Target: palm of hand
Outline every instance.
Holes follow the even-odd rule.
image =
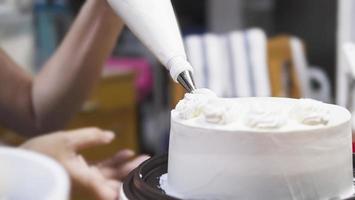
[[[35,138],[27,142],[20,147],[39,152],[47,155],[57,160],[66,169],[72,180],[74,191],[78,190],[84,190],[93,194],[97,199],[110,200],[117,199],[122,180],[127,176],[129,172],[135,168],[145,160],[149,158],[148,156],[141,156],[134,158],[135,155],[133,151],[127,150],[119,151],[116,155],[109,159],[93,164],[88,164],[82,156],[76,152],[80,150],[99,145],[107,144],[113,140],[114,136],[111,132],[104,132],[94,128],[89,128],[67,132],[60,132]]]
[[[74,180],[81,180],[77,185],[81,185],[87,188],[92,188],[95,196],[100,199],[117,199],[119,190],[122,184],[121,180],[122,180],[135,168],[141,163],[149,157],[145,156],[140,156],[133,159],[135,155],[132,151],[128,150],[124,150],[118,152],[115,156],[111,158],[93,165],[89,165],[83,158],[81,155],[76,155],[72,157],[72,159],[67,160],[66,166],[71,170],[76,177],[74,177]]]

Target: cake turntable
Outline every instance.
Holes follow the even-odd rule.
[[[141,165],[131,172],[125,180],[123,184],[123,190],[121,190],[121,199],[126,200],[178,200],[180,199],[167,195],[160,187],[159,181],[160,177],[167,172],[168,155],[163,155],[161,156],[157,156],[150,159],[141,164]],[[355,200],[355,195],[354,195],[344,200]],[[355,154],[353,154],[353,166],[355,166]],[[355,171],[354,174],[355,177]]]

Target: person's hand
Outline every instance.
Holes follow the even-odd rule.
[[[91,147],[110,143],[114,139],[114,134],[111,132],[104,131],[94,128],[88,128],[65,132],[59,132],[35,138],[28,141],[21,146],[22,148],[34,151],[47,155],[55,159],[64,166],[71,178],[73,183],[74,189],[84,189],[94,194],[99,199],[112,200],[117,198],[121,184],[120,180],[127,176],[130,171],[132,170],[145,160],[148,159],[148,156],[140,156],[134,159],[135,153],[129,150],[124,150],[119,152],[111,158],[93,165],[89,165],[80,154],[76,153],[80,150]]]

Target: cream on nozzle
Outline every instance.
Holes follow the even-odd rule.
[[[193,69],[189,62],[187,60],[182,39],[173,8],[170,0],[107,0],[111,6],[122,19],[129,28],[141,41],[144,44],[148,47],[159,60],[170,72],[171,77],[176,81],[180,83],[190,92],[181,82],[184,81],[194,89],[194,84],[191,76]]]

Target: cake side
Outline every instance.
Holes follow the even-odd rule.
[[[242,98],[238,99],[219,99],[222,105],[229,108],[229,114],[218,111],[208,112],[210,120],[203,111],[190,118],[183,118],[177,110],[172,110],[168,171],[168,186],[183,198],[207,199],[326,199],[350,196],[354,191],[352,183],[351,132],[349,112],[345,109],[337,106],[326,104],[321,104],[322,108],[309,106],[305,108],[297,104],[299,100],[280,98]],[[264,105],[280,105],[275,113],[268,111],[255,116],[248,116],[250,110],[258,102]],[[287,120],[281,119],[285,117],[284,113],[288,113]],[[234,115],[235,110],[239,111],[239,115]],[[308,116],[307,111],[314,112]],[[282,118],[274,116],[280,114]],[[242,105],[239,109],[237,104]]]

